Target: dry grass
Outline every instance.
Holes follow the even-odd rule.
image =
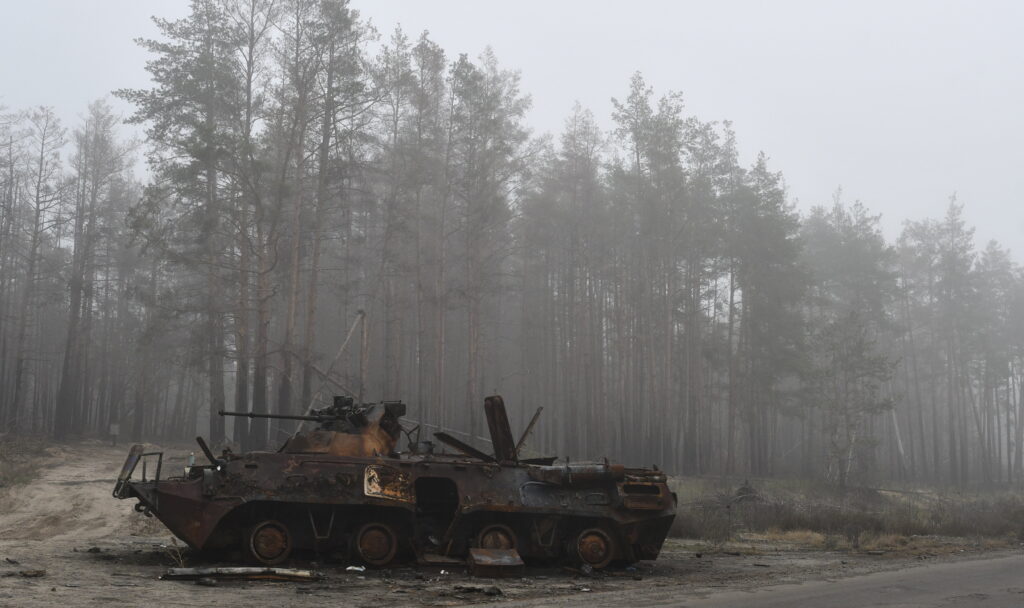
[[[174,566],[180,568],[186,567],[186,559],[185,555],[186,547],[179,544],[176,538],[171,537],[169,545],[165,546],[165,554],[171,559]]]
[[[958,547],[966,543],[979,548],[994,548],[1024,541],[1024,494],[1005,492],[968,495],[930,490],[893,490],[853,489],[841,494],[831,487],[793,480],[759,480],[754,483],[731,484],[720,480],[673,479],[673,488],[679,496],[678,514],[672,530],[672,535],[705,540],[718,547],[739,537],[803,548],[818,548],[892,552],[946,552],[947,541],[921,540],[931,537],[958,537]]]
[[[860,538],[859,547],[862,552],[881,553],[894,556],[945,555],[962,552],[966,550],[997,550],[1010,548],[1017,544],[1012,538],[1005,538],[970,539],[961,537],[927,536],[907,536],[892,534],[884,534],[878,535],[865,532]]]
[[[743,535],[744,539],[766,542],[778,545],[784,545],[796,548],[806,548],[823,549],[827,546],[828,538],[825,534],[808,530],[781,530],[777,528],[773,528],[761,533],[747,533]]]
[[[875,551],[879,550],[886,551],[891,551],[906,548],[911,542],[911,537],[893,534],[885,534],[863,533],[859,538],[859,546],[862,550],[869,551]]]

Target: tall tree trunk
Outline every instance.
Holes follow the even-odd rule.
[[[253,369],[252,410],[254,414],[269,414],[267,395],[267,382],[270,321],[270,303],[273,293],[270,283],[270,275],[273,270],[270,263],[270,248],[268,244],[271,235],[266,234],[262,222],[257,221],[257,241],[260,247],[256,297],[257,319],[254,364]],[[268,445],[268,421],[264,418],[254,418],[250,423],[249,436],[252,449],[257,450],[265,449]]]
[[[224,340],[223,329],[223,316],[220,310],[221,302],[221,283],[217,274],[216,227],[219,213],[217,195],[217,186],[218,172],[214,164],[213,151],[208,151],[207,165],[205,169],[207,205],[207,267],[206,271],[207,289],[206,305],[207,343],[207,363],[209,398],[209,423],[210,443],[219,444],[225,439],[224,420],[219,414],[225,405],[224,383],[223,346]]]
[[[23,428],[19,418],[21,416],[27,390],[29,354],[29,332],[34,316],[30,309],[35,299],[36,271],[43,227],[42,222],[43,198],[44,155],[45,147],[41,146],[38,168],[38,176],[35,199],[33,205],[33,217],[26,265],[25,283],[19,308],[19,321],[16,345],[16,357],[14,377],[14,395],[6,426],[15,430]]]
[[[736,470],[736,449],[735,445],[736,431],[736,418],[738,414],[736,404],[737,397],[736,356],[734,344],[735,326],[735,296],[736,292],[735,269],[734,264],[729,270],[729,289],[727,339],[728,374],[727,379],[727,422],[725,475],[733,475]]]
[[[239,211],[239,231],[237,237],[237,245],[239,249],[239,282],[237,307],[235,317],[236,367],[235,390],[235,411],[244,413],[249,411],[250,333],[250,281],[251,251],[248,230],[248,216],[246,203],[242,200]],[[233,417],[233,440],[245,449],[250,448],[249,431],[249,418]]]
[[[335,111],[334,88],[334,56],[335,50],[333,44],[329,47],[327,58],[326,88],[324,94],[324,105],[318,149],[317,184],[313,224],[312,247],[306,306],[301,408],[309,408],[312,404],[312,391],[314,346],[316,331],[317,297],[321,252],[322,228],[325,220],[330,170],[329,163]]]
[[[73,250],[69,288],[69,297],[70,301],[59,389],[55,406],[54,437],[59,440],[65,439],[72,427],[72,418],[80,389],[78,373],[79,363],[79,323],[81,314],[84,277],[86,201],[86,186],[87,182],[85,171],[79,170],[79,183],[76,194],[76,203],[73,236]],[[89,148],[78,151],[86,160],[81,161],[88,167]]]

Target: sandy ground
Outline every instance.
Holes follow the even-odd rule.
[[[674,605],[736,591],[754,591],[765,586],[831,580],[925,564],[1008,556],[1008,552],[985,552],[969,543],[945,555],[874,555],[808,550],[762,541],[739,542],[711,554],[694,541],[669,539],[659,561],[641,563],[635,567],[590,577],[556,568],[528,570],[524,578],[487,580],[469,577],[463,569],[405,568],[358,573],[345,571],[346,564],[298,562],[292,565],[316,568],[326,576],[320,583],[224,582],[210,588],[190,582],[158,580],[160,575],[177,560],[169,533],[158,523],[132,511],[132,503],[111,498],[112,483],[128,450],[90,442],[50,448],[39,478],[25,486],[0,489],[0,606],[207,606],[246,605],[250,608],[338,604],[361,607],[400,606],[458,606],[483,603],[500,603],[518,606],[629,605]],[[182,466],[185,451],[177,450],[178,460],[164,464],[168,467]],[[188,565],[204,565],[196,556],[184,555]]]

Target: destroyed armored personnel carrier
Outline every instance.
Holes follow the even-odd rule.
[[[433,437],[458,453],[438,453],[430,442],[418,442],[418,428],[406,430],[409,445],[405,452],[397,452],[406,408],[400,401],[360,405],[345,397],[336,397],[334,405],[306,416],[272,416],[316,422],[316,428],[294,433],[277,452],[223,453],[216,457],[201,438],[196,438],[210,464],[188,466],[181,477],[162,477],[162,452],[145,453],[141,444],[132,447],[112,493],[119,499],[137,498],[136,511],[156,517],[192,548],[207,551],[242,549],[248,559],[267,565],[278,565],[300,550],[329,554],[343,553],[370,566],[381,567],[402,561],[449,563],[477,553],[519,556],[527,560],[567,561],[600,569],[612,563],[656,559],[675,515],[675,497],[658,469],[635,469],[609,463],[555,464],[555,458],[520,458],[522,443],[538,418],[536,414],[518,443],[512,436],[503,401],[495,395],[484,402],[494,453],[484,452],[442,431]],[[141,461],[141,478],[132,478]]]

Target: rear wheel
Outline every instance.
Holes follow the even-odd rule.
[[[258,562],[270,566],[279,564],[287,560],[292,551],[292,538],[287,526],[276,520],[266,520],[257,524],[250,530],[246,547],[250,556]]]
[[[606,532],[600,528],[588,528],[578,534],[571,547],[571,553],[582,563],[596,569],[601,569],[607,567],[615,556],[616,548],[613,538]]]
[[[356,535],[355,547],[360,559],[369,565],[379,567],[387,566],[396,556],[398,546],[397,537],[393,528],[388,524],[377,522],[370,522],[360,528]]]

